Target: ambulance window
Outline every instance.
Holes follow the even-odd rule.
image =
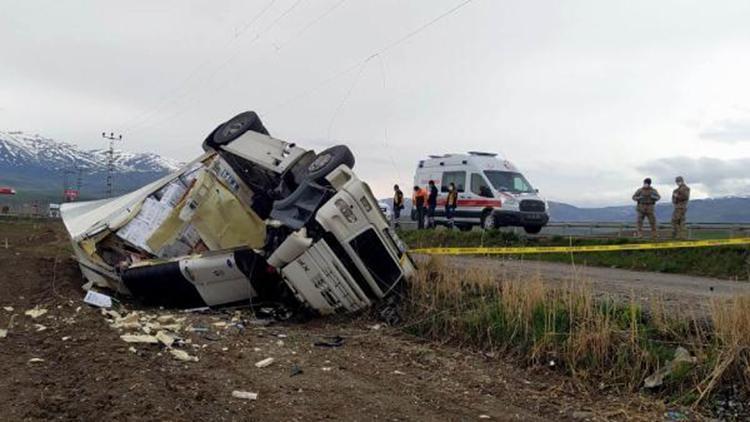
[[[448,187],[450,183],[454,183],[456,187],[457,192],[464,192],[465,190],[466,172],[462,171],[455,171],[453,172],[444,172],[442,177],[441,186],[441,192],[448,192]]]
[[[490,187],[481,174],[473,173],[471,176],[471,189],[472,193],[485,197],[493,197]]]

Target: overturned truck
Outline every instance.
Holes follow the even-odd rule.
[[[207,306],[289,300],[319,314],[354,312],[378,303],[392,302],[416,268],[403,244],[390,227],[369,187],[353,173],[354,158],[347,146],[334,146],[317,154],[270,136],[255,112],[245,112],[218,126],[202,143],[205,153],[176,172],[129,194],[112,199],[64,204],[61,211],[63,221],[71,236],[76,259],[87,282],[84,287],[98,286],[141,298],[153,304],[182,307]]]

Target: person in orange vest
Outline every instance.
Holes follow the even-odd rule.
[[[454,221],[455,211],[457,207],[458,192],[457,191],[454,183],[452,182],[449,184],[445,207],[445,214],[450,228],[454,228]]]
[[[426,190],[421,188],[418,186],[414,186],[414,191],[412,201],[415,213],[414,213],[417,224],[417,229],[424,229],[424,219],[425,203],[427,199],[428,194]]]

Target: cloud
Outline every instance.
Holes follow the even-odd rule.
[[[707,157],[701,157],[695,158],[683,156],[677,156],[651,160],[638,167],[638,170],[650,175],[659,183],[671,182],[676,176],[682,175],[689,185],[698,185],[700,190],[710,196],[743,195],[750,194],[750,174],[747,170],[750,166],[750,157],[744,157],[732,159],[722,159]]]
[[[705,129],[698,133],[701,139],[730,143],[745,142],[750,141],[750,119],[726,119],[715,122]]]

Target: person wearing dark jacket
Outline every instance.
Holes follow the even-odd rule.
[[[433,180],[430,180],[428,184],[429,186],[429,192],[427,201],[428,211],[428,228],[435,228],[435,213],[437,205],[438,190]]]
[[[450,228],[453,228],[455,222],[453,221],[457,204],[458,195],[454,182],[449,184],[445,207],[445,214]]]
[[[400,220],[401,210],[404,209],[404,198],[403,193],[400,189],[398,185],[394,185],[393,209],[394,227],[399,229],[400,225]]]

